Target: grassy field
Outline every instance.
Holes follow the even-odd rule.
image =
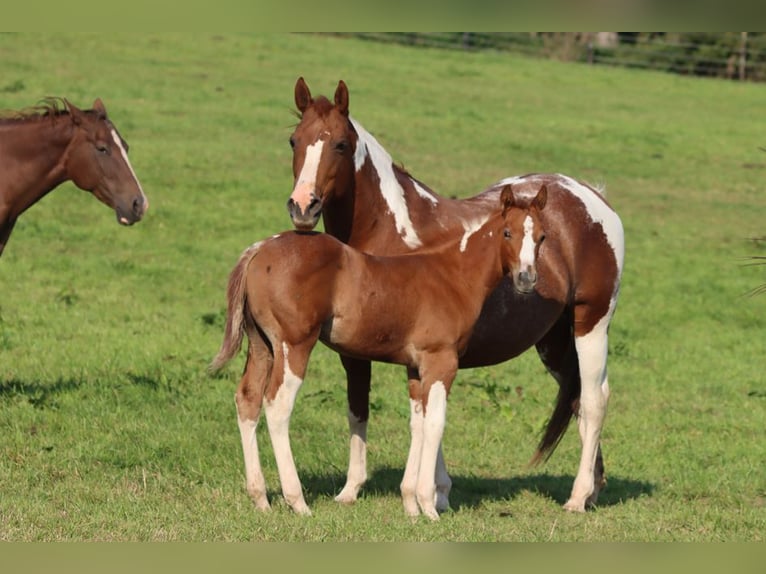
[[[64,96],[84,108],[100,96],[131,149],[131,159],[151,203],[146,219],[131,229],[119,228],[110,210],[67,183],[21,217],[0,264],[0,539],[8,541],[624,541],[764,541],[766,529],[766,377],[762,355],[766,338],[766,296],[746,296],[766,279],[766,268],[742,266],[748,256],[766,254],[766,247],[749,239],[766,234],[766,140],[760,118],[766,87],[519,58],[511,55],[446,52],[308,35],[1,35],[0,40],[0,108],[24,108],[47,96]],[[597,509],[582,516],[562,512],[578,464],[579,442],[574,427],[545,466],[526,467],[557,391],[533,351],[496,367],[460,372],[450,399],[444,452],[454,482],[451,511],[437,524],[405,518],[398,491],[408,444],[408,406],[403,369],[374,364],[368,483],[355,507],[340,507],[331,500],[344,481],[347,446],[344,374],[336,357],[322,346],[316,350],[292,420],[293,451],[314,517],[295,517],[279,499],[277,475],[267,433],[261,432],[262,458],[274,508],[268,515],[255,512],[246,494],[233,394],[244,357],[213,378],[204,371],[222,339],[226,276],[244,246],[290,226],[285,205],[292,183],[290,147],[294,82],[302,74],[315,93],[332,94],[339,78],[349,84],[351,113],[411,172],[443,195],[470,196],[502,177],[534,171],[557,171],[604,185],[626,228],[626,264],[621,299],[610,336],[610,409],[602,439],[609,481]]]

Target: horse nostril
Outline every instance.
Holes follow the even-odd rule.
[[[320,199],[315,196],[312,196],[307,209],[307,212],[314,210],[316,207],[321,205],[321,203]]]
[[[137,215],[141,213],[143,206],[143,200],[140,198],[136,198],[133,202],[132,209],[133,207],[133,213]]]

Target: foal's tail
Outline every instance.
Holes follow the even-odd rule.
[[[244,251],[230,274],[227,291],[228,307],[224,338],[219,351],[210,364],[209,369],[212,372],[218,371],[239,352],[245,332],[244,328],[245,318],[246,294],[245,294],[248,266],[258,249],[261,243],[256,243]]]

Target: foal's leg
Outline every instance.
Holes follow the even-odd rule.
[[[411,442],[404,473],[400,486],[400,490],[405,511],[407,515],[414,517],[419,515],[420,511],[418,506],[416,493],[423,443],[424,416],[423,409],[422,384],[417,371],[413,369],[408,369],[408,386],[410,405],[410,424]]]
[[[459,364],[455,352],[443,352],[437,355],[431,355],[424,358],[421,365],[423,408],[423,439],[416,491],[417,500],[423,514],[434,520],[438,520],[439,515],[435,506],[436,494],[435,476],[446,420],[447,398]]]
[[[265,399],[265,407],[267,422],[277,464],[283,495],[289,506],[298,514],[311,515],[310,510],[305,501],[292,454],[289,438],[289,422],[297,394],[303,381],[309,356],[313,343],[307,346],[291,346],[283,342],[274,347],[274,363],[271,380]]]
[[[581,512],[585,510],[586,505],[594,504],[603,481],[603,464],[601,460],[599,441],[606,413],[609,396],[609,390],[607,374],[608,327],[611,316],[611,312],[604,317],[587,333],[577,334],[577,324],[587,324],[587,308],[579,305],[575,310],[575,345],[577,350],[581,382],[581,394],[579,403],[578,428],[582,443],[582,453],[578,471],[569,500],[565,503],[564,509]],[[601,476],[597,477],[597,471]]]
[[[369,415],[369,401],[371,374],[371,361],[352,359],[341,355],[341,360],[346,372],[347,382],[348,418],[350,437],[349,463],[346,483],[341,491],[334,499],[338,502],[349,504],[356,501],[359,491],[367,479],[366,464],[367,423]]]
[[[270,376],[273,358],[263,341],[256,332],[248,333],[249,342],[246,366],[235,395],[238,417],[238,424],[240,432],[244,456],[247,491],[258,510],[266,510],[270,508],[267,497],[266,486],[260,463],[256,431],[261,411],[263,400],[263,395]]]
[[[423,387],[417,369],[408,369],[408,380],[411,414],[410,419],[411,441],[410,449],[403,479],[400,487],[406,512],[413,517],[420,513],[417,505],[416,488],[419,471],[423,440],[424,411],[422,406],[423,400]],[[449,495],[452,484],[446,468],[441,441],[437,453],[435,473],[435,507],[438,512],[443,512],[449,509]]]

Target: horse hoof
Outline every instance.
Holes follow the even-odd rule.
[[[333,499],[337,502],[345,505],[349,505],[354,504],[357,500],[357,496],[356,492],[349,491],[345,488]]]
[[[585,504],[581,502],[577,502],[571,499],[563,505],[564,510],[571,512],[584,513],[585,511]]]

